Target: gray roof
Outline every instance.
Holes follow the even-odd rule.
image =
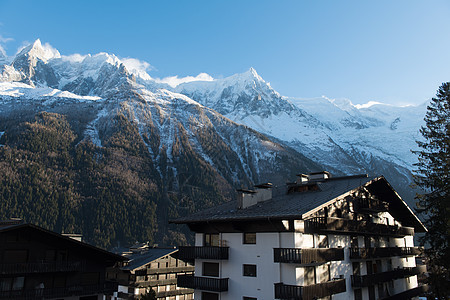
[[[273,198],[264,202],[260,202],[244,209],[238,209],[235,201],[231,201],[218,206],[189,215],[172,221],[174,223],[192,223],[210,221],[254,220],[259,219],[276,218],[280,219],[285,218],[301,218],[302,215],[348,192],[356,189],[375,179],[375,177],[367,177],[367,175],[361,175],[357,176],[338,177],[316,182],[321,190],[286,194],[286,187],[273,190]]]
[[[144,266],[153,261],[160,258],[178,251],[178,249],[174,248],[149,248],[140,252],[131,254],[127,256],[130,260],[127,266],[122,267],[121,269],[126,270],[134,270]]]

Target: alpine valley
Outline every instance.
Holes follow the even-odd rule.
[[[179,84],[169,84],[163,80],[153,78],[141,69],[133,68],[130,59],[122,59],[107,53],[63,56],[55,49],[37,40],[13,57],[0,54],[0,219],[19,217],[58,232],[81,232],[86,241],[105,248],[145,241],[162,245],[177,245],[193,241],[186,228],[168,224],[168,220],[233,199],[235,189],[269,181],[278,186],[294,180],[296,174],[327,170],[335,176],[366,173],[374,175],[383,174],[411,205],[414,193],[410,186],[415,157],[410,150],[415,148],[427,105],[399,107],[377,104],[355,106],[349,100],[315,99],[294,99],[281,96],[252,69],[223,79],[201,76]]]

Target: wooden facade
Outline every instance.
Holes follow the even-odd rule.
[[[126,258],[44,229],[31,224],[5,222],[0,224],[0,299],[103,299],[104,296],[109,297],[117,290],[117,284],[106,279],[106,268],[122,263]]]

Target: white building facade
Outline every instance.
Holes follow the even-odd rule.
[[[237,203],[228,203],[174,222],[185,223],[197,234],[195,247],[180,247],[180,256],[195,260],[195,276],[180,276],[177,285],[196,289],[194,299],[241,299],[245,300],[256,299],[408,299],[424,292],[424,287],[418,285],[417,275],[425,272],[424,266],[416,266],[415,257],[419,252],[413,241],[414,232],[426,230],[420,222],[383,177],[373,178],[362,176],[331,178],[329,173],[302,175],[296,183],[288,185],[287,192],[272,196],[270,185],[260,185],[254,190],[241,190]]]

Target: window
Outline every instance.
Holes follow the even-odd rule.
[[[311,285],[316,283],[315,280],[315,267],[304,267],[304,285]]]
[[[202,300],[219,300],[219,294],[215,293],[206,292],[202,292],[201,297]]]
[[[256,269],[256,265],[243,264],[243,276],[255,277],[257,276]]]
[[[209,234],[211,233],[206,233],[204,236],[204,246],[219,246],[219,234],[217,233]]]
[[[244,233],[243,239],[243,243],[246,244],[256,244],[256,233]]]
[[[203,270],[202,275],[205,276],[219,277],[219,263],[204,262],[203,265]]]
[[[253,297],[245,297],[244,295],[243,300],[257,300],[257,298]]]
[[[360,289],[355,289],[354,292],[354,299],[356,300],[360,300],[364,299],[362,297],[362,290]]]
[[[328,236],[326,235],[318,235],[318,248],[328,248]]]
[[[353,269],[353,275],[360,275],[360,263],[358,262],[354,262],[352,263]]]

